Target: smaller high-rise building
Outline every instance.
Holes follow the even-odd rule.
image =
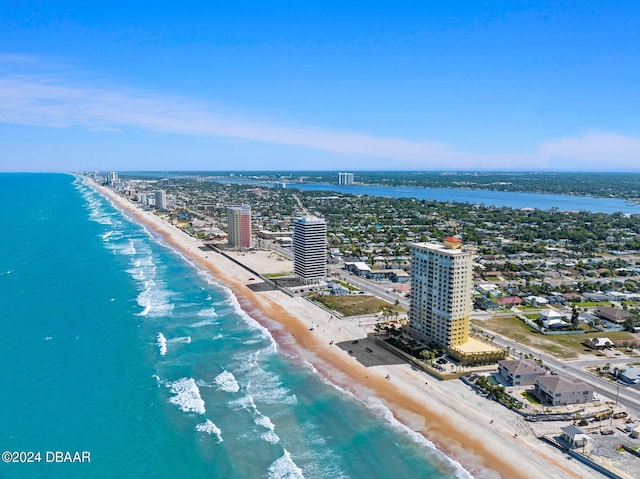
[[[163,211],[167,209],[167,207],[166,192],[163,190],[159,190],[155,192],[155,204],[156,208]]]
[[[304,284],[317,284],[324,283],[326,279],[327,245],[327,227],[326,222],[323,218],[311,217],[300,217],[293,220],[293,242],[294,264],[294,272]]]
[[[112,185],[118,182],[119,182],[118,172],[109,172],[107,175],[107,182]]]
[[[227,226],[228,245],[233,248],[247,249],[252,247],[251,213],[251,209],[250,205],[244,204],[240,206],[227,206]]]
[[[354,182],[354,173],[343,172],[339,172],[338,175],[338,184],[341,185],[352,185]]]

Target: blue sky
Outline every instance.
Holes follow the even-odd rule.
[[[1,1],[0,10],[0,171],[138,170],[451,170],[573,170],[640,171],[640,2],[634,1],[347,1],[189,1]]]

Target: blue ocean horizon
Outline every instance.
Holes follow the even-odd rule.
[[[459,464],[437,451],[431,443],[393,420],[387,409],[371,398],[357,398],[328,382],[301,359],[282,355],[269,332],[241,309],[231,291],[209,272],[198,267],[74,176],[61,174],[0,174],[0,198],[7,207],[3,216],[0,243],[0,299],[2,330],[0,354],[4,387],[0,393],[0,447],[3,451],[40,453],[40,461],[0,463],[0,478],[106,478],[119,477],[192,478],[366,478],[405,477],[437,478],[471,477]],[[89,452],[91,462],[61,463],[46,461],[48,452]]]

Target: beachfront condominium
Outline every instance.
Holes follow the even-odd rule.
[[[156,208],[163,211],[167,209],[167,207],[166,192],[163,190],[159,190],[155,192],[155,204]]]
[[[411,294],[409,331],[426,342],[432,341],[444,347],[451,348],[465,344],[469,339],[469,319],[472,302],[472,251],[462,246],[462,241],[454,236],[444,239],[444,244],[426,243],[416,243],[411,246]]]
[[[228,240],[228,245],[233,248],[237,248],[244,249],[251,248],[252,244],[251,215],[251,209],[250,205],[244,204],[240,206],[227,206],[227,222],[228,226],[227,230]]]
[[[320,217],[296,217],[293,222],[293,242],[294,264],[294,273],[305,284],[317,284],[324,283],[326,279],[327,245],[327,228],[326,221]]]
[[[112,185],[115,183],[119,182],[118,172],[109,172],[107,175],[107,182]]]
[[[338,175],[338,184],[341,185],[352,185],[354,182],[354,173],[343,172],[339,172]]]

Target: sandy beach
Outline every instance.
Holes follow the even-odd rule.
[[[459,380],[441,381],[413,368],[380,346],[371,338],[372,328],[353,320],[333,318],[329,313],[299,297],[293,298],[278,290],[263,290],[258,286],[261,281],[241,266],[215,252],[200,249],[201,243],[151,212],[145,211],[129,201],[87,179],[86,183],[105,196],[113,203],[162,236],[164,240],[194,262],[211,271],[219,282],[232,290],[244,310],[269,330],[282,351],[309,363],[330,381],[371,405],[382,403],[399,422],[433,442],[439,450],[457,461],[476,478],[530,478],[534,477],[577,478],[604,477],[539,440],[535,431],[517,415],[498,404],[480,397]],[[259,261],[273,260],[266,254]]]

